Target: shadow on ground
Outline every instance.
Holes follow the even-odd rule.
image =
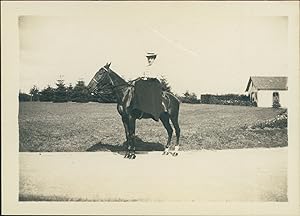
[[[96,144],[87,149],[86,151],[90,152],[103,151],[108,151],[115,152],[123,154],[126,150],[126,147],[127,145],[125,141],[122,145],[115,144],[117,145],[108,144],[104,144],[100,142]],[[145,142],[139,138],[136,138],[136,152],[139,153],[146,153],[152,151],[163,151],[164,149],[164,145],[160,143],[149,142]]]

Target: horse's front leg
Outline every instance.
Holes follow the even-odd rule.
[[[126,149],[125,158],[128,157],[129,153],[129,142],[130,144],[129,135],[129,115],[125,112],[124,107],[120,104],[117,105],[117,110],[118,112],[121,116],[123,125],[125,130],[126,142],[125,141]]]
[[[129,116],[123,116],[122,119],[124,125],[126,136],[126,140],[127,146],[126,153],[124,157],[124,158],[135,159],[136,155],[135,157],[135,120],[133,117]]]
[[[136,123],[136,119],[130,116],[129,115],[128,122],[128,151],[127,158],[131,159],[135,159],[136,158],[135,151],[135,131]]]
[[[124,157],[127,158],[129,155],[130,144],[129,131],[129,123],[128,116],[122,115],[122,120],[125,131],[126,139],[126,152]]]

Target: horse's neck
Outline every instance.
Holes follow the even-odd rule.
[[[125,86],[129,84],[122,78],[117,74],[115,72],[111,71],[110,73],[110,77],[112,81],[114,86],[118,86],[123,85]]]
[[[114,92],[117,98],[119,104],[120,103],[121,103],[129,87],[130,87],[128,83],[122,78],[114,72],[111,72],[110,77],[112,81],[112,83],[114,87]]]

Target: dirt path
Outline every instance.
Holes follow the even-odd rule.
[[[168,156],[162,156],[160,152],[151,152],[147,154],[138,154],[136,160],[123,159],[122,155],[105,152],[61,153],[20,153],[20,200],[76,200],[83,201],[87,200],[108,201],[155,201],[159,200],[166,201],[287,201],[287,147],[282,148],[264,149],[249,149],[233,150],[181,152],[178,157]]]

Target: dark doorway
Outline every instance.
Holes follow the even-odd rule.
[[[278,108],[281,107],[279,97],[279,93],[277,92],[273,92],[273,106],[274,108]]]

